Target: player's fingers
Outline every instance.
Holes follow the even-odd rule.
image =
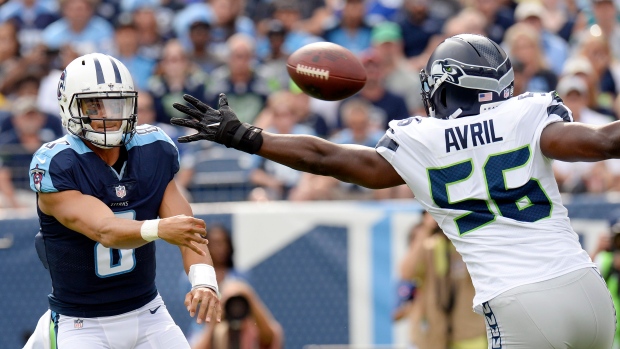
[[[199,110],[195,109],[179,103],[173,103],[173,107],[179,111],[188,115],[194,118],[194,119],[201,120],[203,115]]]
[[[218,323],[221,322],[222,315],[222,311],[221,302],[218,298],[216,309],[216,320]]]
[[[204,113],[208,110],[212,110],[215,111],[215,110],[198,99],[188,94],[184,94],[183,98],[189,103],[195,107],[199,110]]]
[[[224,93],[220,93],[219,97],[218,108],[218,109],[229,108],[227,97]]]
[[[199,128],[199,122],[195,120],[183,118],[172,118],[171,120],[170,118],[170,123],[174,125],[192,128],[196,129]]]
[[[178,137],[177,141],[178,140],[181,143],[186,143],[196,141],[203,139],[208,139],[207,137],[203,137],[203,135],[199,133],[194,134],[185,136]]]
[[[206,320],[208,322],[209,322],[208,318],[209,319],[208,315],[210,306],[209,306],[211,302],[206,294],[202,293],[201,294],[201,301],[199,309],[197,316],[197,321],[199,324]]]
[[[185,297],[184,304],[186,307],[188,311],[191,315],[191,302],[193,297],[191,292],[188,292]]]
[[[183,245],[189,248],[193,251],[202,256],[206,256],[206,253],[202,249],[198,247],[199,245],[197,244],[206,244],[203,242],[202,243],[200,242],[188,241]],[[200,238],[203,241],[204,241],[204,239]]]
[[[193,224],[199,226],[203,228],[206,228],[206,224],[204,220],[197,218],[192,217]]]
[[[211,322],[212,319],[217,318],[216,315],[217,317],[218,302],[217,298],[210,294],[210,297],[209,304],[205,320],[207,322]]]
[[[196,310],[200,304],[201,300],[200,297],[197,296],[197,292],[194,290],[192,290],[192,300],[190,306],[190,316],[192,317],[196,314]]]

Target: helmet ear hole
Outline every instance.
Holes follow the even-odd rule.
[[[441,105],[445,108],[447,108],[447,90],[445,87],[441,89],[440,94],[440,101]]]

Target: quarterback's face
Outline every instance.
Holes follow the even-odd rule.
[[[121,126],[123,120],[118,120],[123,117],[123,109],[125,101],[121,99],[105,99],[94,98],[90,99],[82,99],[80,105],[82,116],[88,116],[91,120],[91,127],[96,131],[117,131]]]

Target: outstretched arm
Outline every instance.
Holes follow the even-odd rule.
[[[356,145],[339,145],[313,136],[303,135],[282,135],[269,133],[246,123],[241,123],[229,106],[225,95],[220,93],[218,111],[189,95],[184,95],[184,99],[195,108],[177,103],[173,104],[174,108],[188,115],[192,119],[176,118],[171,119],[172,124],[196,129],[198,133],[178,138],[180,142],[189,142],[203,139],[216,142],[252,154],[257,154],[271,160],[301,171],[328,176],[374,189],[392,187],[405,183],[392,166],[372,148]]]
[[[616,121],[611,123],[599,126],[589,125],[577,122],[571,123],[567,123],[559,122],[548,125],[542,132],[540,140],[540,145],[542,153],[547,157],[563,161],[573,162],[580,161],[598,161],[613,158],[620,158],[620,121]]]
[[[386,188],[404,184],[404,181],[387,160],[386,160],[372,148],[358,145],[342,145],[333,143],[314,136],[302,135],[282,135],[263,132],[263,143],[257,154],[271,160],[285,165],[300,171],[321,175],[334,177],[342,181],[353,183],[372,189]]]

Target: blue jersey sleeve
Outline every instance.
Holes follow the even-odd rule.
[[[79,190],[79,187],[74,177],[73,169],[76,153],[69,147],[69,143],[63,137],[60,140],[44,144],[33,156],[30,166],[30,171],[29,175],[30,181],[30,187],[33,191],[45,193],[57,192],[67,190]]]

